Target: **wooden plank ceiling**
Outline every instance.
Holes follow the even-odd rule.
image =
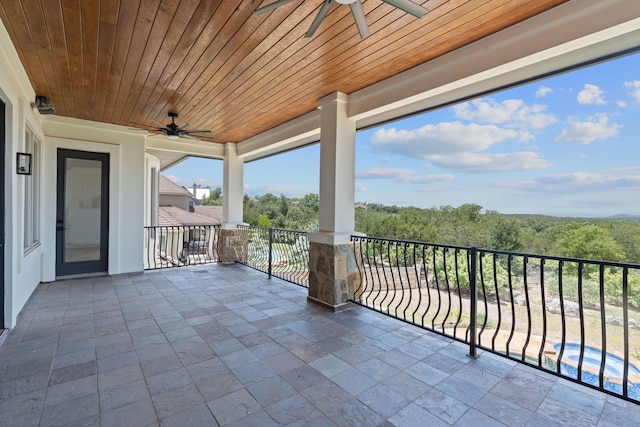
[[[371,36],[361,41],[348,6],[335,3],[313,38],[303,37],[324,1],[320,0],[295,0],[267,14],[255,15],[254,10],[276,0],[59,0],[0,0],[0,14],[36,92],[51,99],[58,115],[128,126],[156,127],[168,123],[167,112],[179,112],[178,123],[189,122],[191,129],[210,129],[216,142],[239,142],[315,109],[319,98],[337,91],[349,94],[554,7],[567,0],[415,0],[429,10],[420,20],[378,0],[362,0]]]

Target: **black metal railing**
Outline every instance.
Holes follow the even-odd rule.
[[[361,286],[352,294],[354,302],[454,339],[469,344],[469,355],[475,357],[477,348],[489,351],[624,398],[636,403],[640,402],[640,265],[518,253],[359,236],[352,236],[356,260],[361,276]]]
[[[150,226],[144,227],[145,250],[144,257],[144,269],[147,270],[203,264],[218,262],[217,245],[220,225],[194,225],[192,226]]]
[[[304,287],[308,287],[309,261],[309,247],[308,236],[307,232],[252,226],[245,226],[239,225],[238,228],[245,231],[247,244],[246,259],[238,262],[268,274]]]

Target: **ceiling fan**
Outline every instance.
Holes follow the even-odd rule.
[[[154,129],[151,131],[162,132],[170,139],[179,139],[179,137],[184,137],[189,139],[198,140],[201,138],[208,139],[212,139],[212,137],[199,134],[212,132],[209,130],[189,130],[185,128],[190,124],[186,123],[179,125],[175,124],[175,120],[178,116],[178,114],[173,112],[168,112],[168,116],[171,120],[171,122],[164,126],[159,128]]]
[[[369,29],[362,6],[361,0],[324,0],[323,4],[314,20],[304,37],[312,37],[321,23],[327,15],[333,4],[336,2],[349,5],[355,22],[362,40],[370,35]],[[416,17],[421,18],[428,10],[410,0],[381,0],[384,2]],[[254,12],[259,15],[273,10],[294,0],[278,0],[257,10]]]

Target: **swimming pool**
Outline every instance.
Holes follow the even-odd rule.
[[[582,364],[582,382],[599,387],[599,377],[600,367],[603,355],[605,359],[605,364],[603,374],[603,388],[618,394],[622,394],[622,381],[625,363],[623,358],[610,353],[603,353],[601,349],[585,345]],[[565,343],[561,363],[561,374],[571,378],[577,379],[578,375],[578,364],[580,356],[580,344],[576,343]],[[640,383],[634,383],[628,379],[627,384],[628,396],[633,399],[640,400]],[[629,362],[628,367],[628,378],[640,378],[640,368]],[[562,343],[558,343],[553,346],[557,356],[559,357],[562,347]]]

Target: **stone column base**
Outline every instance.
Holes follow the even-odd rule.
[[[221,263],[225,263],[246,262],[247,258],[247,251],[248,247],[247,234],[246,230],[240,229],[225,229],[223,228],[219,230],[218,246],[217,244],[218,260]]]
[[[310,242],[309,267],[309,283],[308,300],[336,310],[348,308],[347,304],[354,294],[355,290],[359,288],[361,280],[355,260],[352,243],[336,245]]]

